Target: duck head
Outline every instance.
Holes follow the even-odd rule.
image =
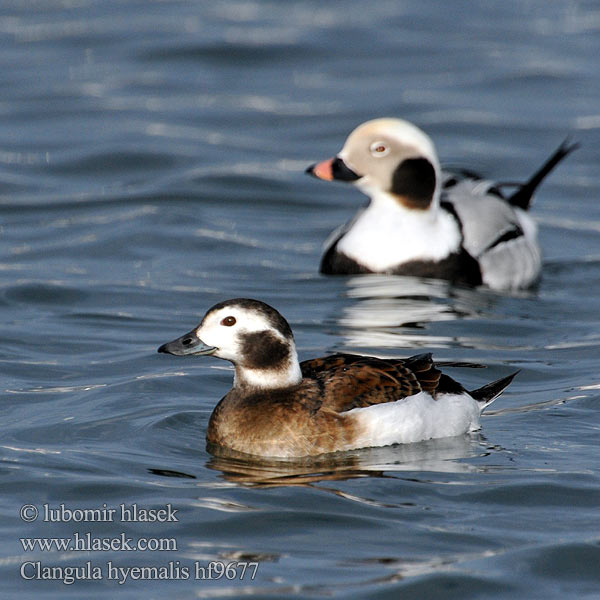
[[[196,328],[180,337],[159,347],[158,352],[180,356],[193,355],[208,355],[227,360],[233,363],[235,368],[234,386],[250,386],[260,388],[283,388],[298,384],[302,378],[292,331],[288,323],[275,309],[260,301],[242,298],[238,298],[219,303],[210,308]]]
[[[307,173],[324,180],[335,180],[351,182],[374,200],[384,195],[410,209],[426,210],[439,201],[440,185],[440,164],[434,146],[430,138],[421,130],[407,121],[391,118],[383,118],[365,122],[356,128],[348,137],[341,151],[335,157],[315,164],[307,169]]]

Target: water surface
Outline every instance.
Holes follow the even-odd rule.
[[[196,598],[249,596],[291,598],[597,598],[600,585],[598,436],[600,332],[599,84],[597,62],[600,15],[596,2],[577,1],[492,3],[337,0],[333,2],[41,1],[31,4],[8,0],[0,8],[0,304],[4,318],[2,333],[1,539],[0,576],[3,598]],[[487,370],[452,370],[452,374],[472,389],[519,368],[519,376],[483,419],[483,431],[470,436],[354,452],[316,463],[254,464],[206,452],[204,437],[211,409],[232,383],[227,363],[157,355],[156,347],[192,328],[213,303],[239,295],[258,298],[276,306],[292,324],[302,359],[340,350],[398,357],[431,350],[438,359],[485,363]],[[526,178],[568,136],[582,144],[543,185],[534,208],[545,258],[540,289],[515,295],[452,287],[442,282],[379,276],[324,278],[317,273],[323,240],[365,202],[356,189],[314,181],[302,173],[308,164],[336,153],[348,132],[361,121],[386,114],[410,119],[432,135],[444,164],[470,168],[509,182]],[[176,539],[177,550],[25,550],[20,538],[67,538],[76,535],[110,539]],[[43,521],[44,506],[71,510],[132,508],[177,510],[175,522]],[[78,568],[87,581],[39,580],[34,567],[22,563]],[[135,567],[156,568],[163,581],[135,580]],[[41,515],[31,523],[19,517],[22,506],[34,505]],[[229,570],[243,563],[258,563],[255,578]],[[111,578],[109,564],[129,576]],[[91,581],[92,567],[100,567],[102,579]]]

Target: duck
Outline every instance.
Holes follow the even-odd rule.
[[[206,437],[208,448],[224,449],[245,455],[264,458],[303,458],[365,448],[417,442],[430,439],[457,436],[480,429],[480,415],[512,381],[516,372],[471,391],[440,371],[429,353],[402,359],[339,353],[299,362],[292,329],[286,320],[276,309],[261,301],[247,298],[237,298],[215,304],[206,313],[197,327],[180,337],[159,347],[157,352],[180,356],[210,356],[229,361],[234,365],[233,387],[216,405],[209,420]],[[444,366],[476,366],[470,363],[444,362]]]
[[[537,227],[529,212],[535,190],[555,166],[579,145],[566,140],[524,184],[498,184],[467,170],[452,173],[442,171],[433,142],[427,134],[410,122],[395,118],[381,118],[364,122],[351,132],[337,156],[314,164],[306,169],[307,173],[321,180],[349,182],[369,197],[369,204],[350,221],[335,231],[326,242],[319,272],[328,275],[379,273],[434,278],[474,287],[483,285],[496,290],[516,290],[534,287],[540,279],[542,259],[537,237]],[[505,187],[517,187],[511,194],[506,194]]]

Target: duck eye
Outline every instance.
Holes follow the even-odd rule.
[[[223,319],[220,323],[221,325],[229,327],[235,325],[236,321],[235,317],[232,316],[228,316]]]
[[[376,141],[371,144],[370,149],[371,154],[375,157],[383,157],[389,153],[389,149],[388,145],[381,141]]]

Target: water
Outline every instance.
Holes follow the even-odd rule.
[[[194,598],[250,596],[276,598],[597,598],[600,592],[599,476],[598,469],[600,327],[597,319],[600,290],[599,128],[597,63],[600,16],[597,3],[581,1],[484,3],[416,1],[334,2],[35,1],[4,0],[0,9],[0,166],[2,351],[0,578],[3,598]],[[249,464],[205,451],[204,437],[210,411],[232,382],[227,364],[211,359],[182,359],[156,354],[156,347],[190,329],[212,303],[236,296],[256,297],[275,305],[292,323],[302,359],[342,350],[398,357],[430,350],[440,359],[475,360],[489,368],[451,373],[471,388],[520,368],[520,375],[484,419],[481,434],[391,448],[358,451],[320,464]],[[361,205],[363,197],[346,186],[320,183],[303,175],[304,167],[337,151],[349,131],[364,119],[391,114],[416,122],[434,138],[443,161],[509,180],[526,178],[568,134],[583,145],[542,186],[535,209],[545,256],[543,282],[536,292],[505,294],[457,288],[438,282],[386,277],[323,278],[317,272],[323,240]],[[19,538],[65,538],[87,534],[113,542],[112,549],[26,551]],[[177,510],[167,522],[122,522],[120,510]],[[113,509],[113,520],[69,520],[67,511]],[[121,539],[155,538],[149,550],[125,551]],[[35,521],[22,520],[19,510],[30,504],[40,513]]]

